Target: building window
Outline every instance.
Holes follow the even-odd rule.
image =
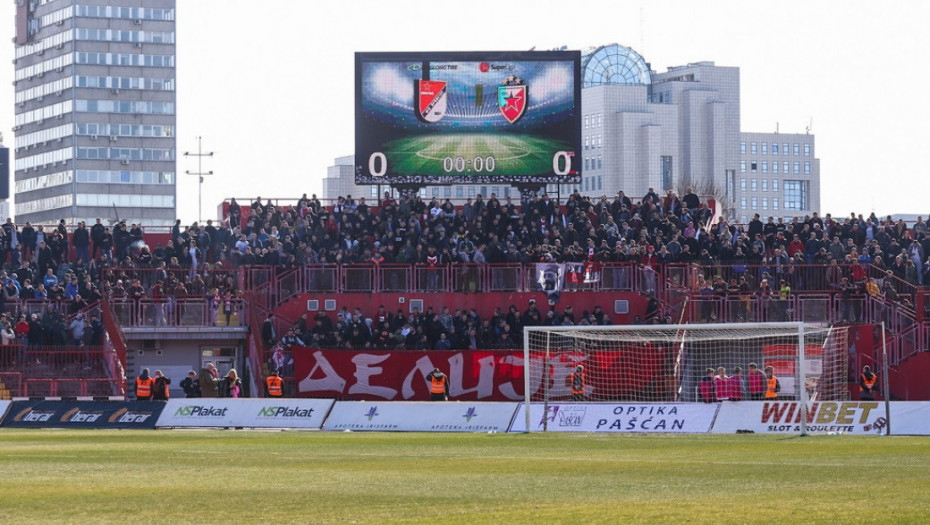
[[[805,143],[804,146],[804,155],[806,156],[810,156],[811,146],[809,143]]]
[[[779,162],[777,161],[773,161],[772,166],[772,173],[774,174],[778,174],[779,172]]]
[[[786,180],[783,184],[783,209],[788,210],[803,210],[807,209],[807,192],[806,181],[796,180]]]
[[[464,196],[464,186],[458,185],[460,186],[456,186],[456,197],[459,198],[463,198]]]
[[[768,174],[768,162],[767,160],[763,160],[761,163],[762,169],[762,173],[766,174],[767,172]]]
[[[603,114],[599,113],[597,115],[597,126],[599,126],[599,128],[602,124],[602,115]]]
[[[757,154],[757,143],[755,142],[751,142],[750,147],[750,153],[754,155]]]
[[[767,192],[768,190],[768,179],[764,178],[762,180],[761,191],[763,192]]]
[[[597,157],[597,169],[602,169],[603,165],[602,160],[602,155],[599,154]]]
[[[589,128],[590,122],[590,115],[585,115],[584,120],[584,128],[587,129]]]
[[[778,179],[773,179],[772,182],[772,190],[773,192],[777,192],[779,189],[779,183]]]
[[[772,153],[773,155],[777,155],[779,151],[779,147],[778,143],[772,143]]]
[[[754,210],[758,208],[758,198],[756,197],[752,197],[751,200],[751,209],[753,209]]]
[[[598,135],[597,140],[597,147],[600,148],[602,147],[603,143],[603,137],[602,135]]]
[[[603,189],[602,180],[603,175],[598,175],[597,178],[597,182],[598,190],[602,190]]]
[[[751,161],[750,167],[752,173],[756,173],[757,171],[757,161]]]
[[[741,161],[740,164],[740,169],[741,173],[745,173],[746,171],[746,161]]]
[[[511,196],[511,187],[509,186],[505,186],[504,189],[504,197],[506,198],[510,198]]]
[[[762,197],[762,210],[767,210],[768,208],[768,198],[766,197]]]
[[[772,209],[777,211],[778,209],[778,197],[773,197],[772,200]]]
[[[758,187],[757,184],[757,179],[751,179],[751,191],[757,191]]]
[[[766,142],[762,142],[761,145],[761,154],[763,155],[767,155],[768,153],[768,143]]]
[[[785,161],[782,165],[784,174],[788,174],[790,173],[789,168],[789,162]]]
[[[469,186],[468,189],[468,195],[470,198],[474,198],[476,195],[476,187],[474,186]]]
[[[796,156],[800,155],[800,147],[798,143],[794,143],[793,146],[793,154]]]
[[[745,155],[747,150],[746,146],[746,142],[741,142],[740,145],[740,154]]]
[[[810,163],[809,161],[805,161],[804,164],[804,172],[806,175],[810,175],[811,172],[810,167]]]
[[[740,208],[743,209],[747,209],[747,198],[745,197],[741,197],[740,200]]]
[[[589,157],[585,157],[584,164],[584,170],[586,171],[590,169],[590,159]]]
[[[788,143],[783,143],[782,148],[782,155],[788,155],[789,153],[789,147]]]
[[[800,172],[800,164],[798,161],[794,161],[796,162],[793,162],[793,173],[795,174],[799,174]]]
[[[743,178],[741,178],[740,181],[740,190],[742,191],[746,191],[747,187],[747,179]]]

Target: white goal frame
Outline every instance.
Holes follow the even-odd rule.
[[[683,348],[688,333],[726,332],[731,330],[735,338],[741,331],[744,335],[754,330],[770,330],[770,334],[759,333],[756,337],[788,337],[797,343],[797,364],[795,374],[800,412],[800,427],[801,435],[807,435],[808,419],[808,405],[810,401],[805,383],[805,335],[810,334],[826,334],[825,338],[831,337],[837,328],[816,324],[810,324],[799,322],[769,322],[767,323],[724,323],[702,324],[654,325],[563,326],[524,326],[523,340],[524,360],[524,381],[525,425],[528,433],[532,430],[531,413],[531,399],[535,392],[531,390],[531,353],[545,352],[544,369],[548,370],[548,365],[550,358],[550,339],[553,334],[567,335],[572,334],[596,333],[600,334],[648,332],[658,330],[673,333],[680,337]],[[537,344],[531,349],[532,335],[545,333],[545,342],[541,348]],[[548,414],[549,404],[548,388],[546,385],[543,396],[544,414]],[[675,361],[675,372],[677,377],[679,371],[681,355],[680,351]],[[545,423],[542,431],[546,431]]]

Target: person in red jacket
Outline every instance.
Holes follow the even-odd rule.
[[[741,367],[735,367],[733,371],[733,375],[727,378],[727,388],[729,400],[734,401],[739,401],[743,399],[743,384],[742,371]]]
[[[765,374],[759,369],[756,363],[749,363],[748,384],[748,392],[750,400],[763,400],[767,386]]]
[[[715,385],[714,372],[713,368],[706,368],[705,375],[698,383],[698,390],[700,398],[699,400],[705,403],[711,403],[716,401]]]

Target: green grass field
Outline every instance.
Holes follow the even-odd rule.
[[[277,523],[416,523],[467,524],[556,523],[930,523],[930,438],[895,437],[719,435],[694,436],[448,434],[215,431],[25,431],[5,429],[0,433],[0,523],[68,522]]]
[[[559,141],[533,137],[528,135],[499,133],[448,133],[405,138],[389,142],[385,148],[389,163],[397,175],[433,175],[462,174],[471,176],[546,174],[552,172],[553,156],[556,151],[572,149]],[[461,157],[469,163],[462,172],[455,170],[448,172],[443,169],[443,159],[447,157]],[[495,159],[494,169],[491,173],[485,168],[478,172],[472,162],[477,157]]]

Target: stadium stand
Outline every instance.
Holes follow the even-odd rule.
[[[493,195],[453,204],[450,199],[425,201],[415,194],[396,198],[389,193],[377,204],[346,196],[324,206],[315,195],[288,202],[258,198],[243,205],[234,198],[222,204],[223,221],[182,226],[179,220],[170,232],[145,232],[141,225],[43,226],[4,224],[0,231],[1,330],[9,324],[0,360],[0,395],[47,395],[126,394],[127,346],[122,331],[128,328],[246,327],[259,335],[270,312],[273,338],[250,345],[249,358],[260,365],[260,374],[279,368],[292,386],[289,353],[292,347],[371,349],[501,349],[522,347],[522,326],[578,324],[787,321],[846,323],[887,323],[897,365],[927,347],[930,234],[922,218],[909,226],[892,218],[812,216],[785,221],[755,217],[749,224],[737,225],[715,216],[713,203],[688,191],[681,199],[672,191],[662,197],[651,191],[636,201],[623,194],[595,199],[573,193],[562,204],[543,194],[522,205]],[[538,263],[571,263],[586,275],[566,274],[558,295],[547,294],[536,285]],[[371,302],[372,293],[387,297],[408,292],[432,294],[435,299],[404,311]],[[340,296],[343,307],[331,312],[322,303]],[[319,301],[315,312],[306,307],[308,299]],[[614,307],[618,299],[628,302],[625,311]]]

